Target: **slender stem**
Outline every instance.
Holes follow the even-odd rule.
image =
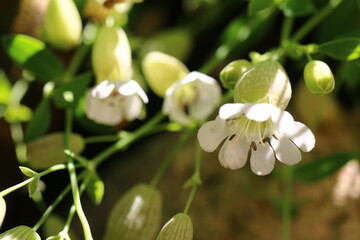
[[[283,170],[283,191],[282,212],[282,240],[288,240],[290,239],[291,227],[291,220],[292,202],[291,198],[292,194],[292,172],[290,168],[286,166],[285,166]]]
[[[189,128],[182,134],[174,146],[167,154],[162,162],[160,166],[157,170],[150,183],[151,187],[155,187],[163,175],[168,166],[176,154],[181,148],[191,135],[194,132],[195,128]]]
[[[92,161],[94,165],[94,166],[98,166],[100,164],[106,159],[118,151],[123,150],[136,140],[146,135],[151,132],[153,127],[162,120],[163,120],[165,116],[160,112],[133,133],[130,133],[106,149],[95,157]]]
[[[70,180],[73,198],[74,204],[76,208],[77,213],[83,228],[85,240],[88,240],[93,239],[92,236],[89,224],[87,220],[84,212],[82,208],[80,196],[78,187],[77,182],[78,182],[74,163],[72,158],[68,156],[68,169],[70,177]],[[67,109],[66,112],[65,133],[65,146],[66,150],[71,150],[70,147],[70,136],[72,129],[72,113],[70,109]]]
[[[34,180],[34,177],[32,177],[28,179],[11,187],[8,188],[0,192],[0,197],[3,197],[12,192],[24,186],[25,186]]]
[[[115,135],[106,135],[102,136],[96,136],[92,137],[84,138],[85,143],[88,144],[92,143],[107,142],[111,142],[119,140],[119,136]]]
[[[187,214],[191,205],[192,202],[196,194],[197,189],[199,185],[200,183],[201,185],[200,174],[201,162],[202,156],[202,152],[199,145],[200,144],[196,144],[196,155],[194,173],[192,177],[192,178],[196,178],[193,181],[193,185],[189,196],[185,207],[184,209],[184,213]]]
[[[280,39],[280,44],[282,44],[287,40],[288,40],[291,33],[294,21],[294,18],[290,17],[285,17],[282,28]]]
[[[72,80],[72,78],[76,73],[88,51],[90,49],[90,45],[84,43],[78,48],[74,55],[66,72],[64,77],[62,79],[62,83],[66,83]]]
[[[308,34],[332,12],[342,1],[343,0],[330,0],[328,4],[312,17],[295,33],[292,38],[293,41],[299,42]]]
[[[27,147],[25,143],[24,142],[24,136],[21,124],[19,123],[12,123],[14,124],[10,124],[10,130],[13,141],[15,144],[15,149],[17,158],[20,163],[25,163],[27,160]]]

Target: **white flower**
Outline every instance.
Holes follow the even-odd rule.
[[[204,74],[197,72],[191,72],[183,79],[177,81],[168,88],[164,99],[163,112],[168,115],[170,119],[183,124],[189,124],[193,119],[198,120],[204,120],[212,113],[221,100],[221,90],[216,80]]]
[[[140,117],[143,105],[143,103],[147,103],[148,101],[147,95],[136,81],[132,80],[126,82],[116,81],[118,82],[103,81],[88,92],[86,99],[85,111],[89,119],[101,124],[110,125],[115,125],[124,120],[131,121]]]
[[[272,170],[275,163],[275,157],[281,162],[290,165],[298,163],[301,159],[301,154],[298,148],[306,152],[310,151],[315,146],[315,138],[310,129],[303,124],[294,120],[291,114],[271,104],[265,103],[230,103],[222,106],[219,111],[219,116],[213,121],[207,122],[199,129],[198,136],[199,143],[203,150],[210,152],[214,151],[226,137],[226,139],[219,153],[219,159],[222,166],[232,169],[237,169],[243,167],[247,161],[249,153],[251,169],[256,175],[268,175]]]

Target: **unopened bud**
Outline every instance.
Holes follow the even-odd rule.
[[[320,96],[332,92],[335,86],[335,80],[331,70],[327,64],[321,61],[316,60],[312,60],[307,63],[304,70],[304,78],[306,85],[310,92],[316,95]]]
[[[48,135],[47,135],[30,142],[27,147],[28,147],[28,160],[31,167],[35,169],[45,169],[52,166],[56,164],[65,163],[67,160],[66,156],[64,152],[64,133],[53,133]],[[78,154],[84,149],[85,144],[83,139],[80,135],[76,134],[70,134],[70,148],[73,153]]]
[[[0,196],[0,228],[1,226],[3,221],[6,213],[6,203],[4,199],[2,199],[4,198]]]
[[[111,211],[108,221],[106,230],[104,240],[142,240],[155,239],[156,234],[158,231],[160,226],[162,199],[160,192],[151,186],[143,184],[139,184],[134,187],[122,196]]]
[[[191,219],[187,214],[183,213],[178,213],[171,219],[167,222],[161,230],[156,240],[192,240],[193,238],[193,227]]]
[[[283,68],[279,62],[273,61],[267,61],[265,62],[259,63],[254,66],[247,71],[241,76],[236,85],[234,91],[234,101],[237,103],[269,103],[275,105],[281,109],[285,109],[291,97],[291,87],[288,76]]]
[[[129,42],[126,33],[120,28],[116,27],[112,27],[102,26],[99,31],[98,35],[94,43],[92,51],[92,62],[94,70],[98,84],[104,80],[115,81],[129,81],[131,77],[132,73],[131,62],[132,61],[131,54],[131,50]]]
[[[244,72],[246,72],[252,65],[249,61],[242,59],[238,60],[236,60],[228,64],[220,73],[220,79],[223,86],[224,87],[228,89],[232,89],[235,87],[236,83]]]
[[[185,65],[177,59],[169,55],[159,52],[150,52],[144,57],[142,64],[143,71],[147,81],[149,85],[156,94],[161,97],[164,97],[167,89],[176,81],[184,78],[189,72]]]
[[[80,15],[76,6],[73,0],[50,0],[46,14],[44,22],[44,30],[45,36],[48,42],[55,47],[64,50],[68,50],[80,44],[81,40],[82,24]]]
[[[0,240],[41,240],[40,236],[31,228],[27,226],[19,226],[14,228],[13,228],[1,234],[0,235]]]

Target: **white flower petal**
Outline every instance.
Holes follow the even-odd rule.
[[[271,116],[271,118],[274,123],[274,127],[278,132],[283,133],[287,132],[288,131],[292,128],[294,124],[294,120],[292,116],[289,112],[285,111],[282,111],[278,108],[274,110]]]
[[[136,119],[140,116],[143,104],[139,96],[137,95],[131,95],[129,96],[124,96],[123,98],[122,107],[124,108],[124,112],[125,116],[124,116],[127,121],[131,121]]]
[[[270,104],[262,103],[249,103],[245,104],[237,103],[228,103],[230,104],[225,104],[220,108],[219,112],[219,116],[223,119],[233,119],[238,117],[242,115],[245,115],[248,119],[256,121],[261,122],[265,121],[270,118],[273,112],[277,110],[277,107],[274,106]]]
[[[288,130],[285,134],[288,138],[292,140],[302,151],[307,152],[311,151],[314,148],[315,144],[315,137],[311,130],[305,125],[303,123],[297,122],[295,121],[292,128]]]
[[[189,117],[185,114],[184,110],[180,105],[173,97],[171,94],[169,97],[167,93],[164,99],[162,110],[164,114],[168,115],[169,119],[173,121],[175,121],[181,123],[185,125],[189,124],[191,121]]]
[[[108,80],[104,80],[106,81],[103,81],[93,88],[92,92],[92,96],[94,97],[101,98],[101,99],[109,97],[112,93],[115,88],[115,84],[108,81]]]
[[[209,152],[213,152],[226,137],[229,136],[230,132],[228,127],[226,121],[221,119],[222,118],[217,117],[215,120],[205,123],[199,130],[197,135],[198,139],[200,145],[203,150]]]
[[[219,160],[222,166],[226,168],[234,169],[238,169],[244,166],[247,160],[248,154],[249,149],[250,147],[249,143],[242,139],[235,141],[235,139],[230,140],[231,136],[225,140],[225,141],[219,152]]]
[[[250,160],[251,168],[254,173],[258,175],[266,175],[270,173],[273,170],[275,162],[275,159],[273,151],[269,145],[270,144],[257,144],[257,149],[256,151],[252,149]]]
[[[273,148],[275,152],[275,154],[278,160],[283,163],[289,165],[293,165],[297,163],[301,160],[301,155],[300,151],[296,145],[286,137],[278,137],[278,140],[274,138],[271,138],[271,145]]]
[[[141,87],[136,81],[132,80],[129,81],[124,83],[121,83],[120,87],[119,85],[118,87],[118,91],[121,95],[128,96],[135,94],[139,95],[145,104],[146,103],[148,102],[148,98],[146,94]]]

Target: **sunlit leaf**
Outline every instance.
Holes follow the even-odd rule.
[[[38,177],[34,177],[34,179],[28,184],[28,188],[29,196],[31,199],[32,197],[35,193],[36,192],[38,187],[39,179]]]
[[[275,1],[273,0],[252,0],[249,2],[248,9],[248,13],[251,15],[256,13],[262,10],[267,9],[271,7],[275,6]]]
[[[349,61],[354,60],[360,58],[360,39],[358,38],[350,38],[352,39],[347,39],[337,40],[325,43],[320,45],[319,48],[320,51],[330,57],[344,61]]]
[[[88,183],[86,187],[87,192],[94,204],[99,205],[101,202],[104,195],[104,184],[103,182],[97,174],[93,174],[90,178]]]
[[[6,104],[9,102],[10,98],[11,86],[10,82],[7,77],[4,71],[2,70],[0,70],[0,104]]]
[[[302,1],[296,0],[282,0],[280,4],[279,5],[280,9],[283,11],[286,16],[291,17],[301,16],[306,15],[312,13],[315,9],[313,4],[311,0],[300,0]]]
[[[21,171],[25,176],[29,177],[33,177],[38,175],[38,173],[29,168],[21,166],[19,167]]]
[[[8,105],[4,112],[4,117],[7,122],[12,123],[22,122],[26,122],[30,120],[32,116],[32,110],[26,106],[21,104],[17,105]]]
[[[333,155],[326,156],[318,159],[314,159],[309,162],[304,164],[300,164],[294,167],[293,175],[295,179],[300,181],[307,182],[314,182],[320,180],[329,176],[333,174],[343,166],[350,160],[358,157],[360,152],[345,152],[343,153],[337,153]]]
[[[37,77],[41,80],[47,82],[59,77],[64,73],[64,69],[61,63],[51,50],[46,47],[45,43],[39,40],[26,35],[17,34],[15,35],[7,35],[2,38],[2,43],[4,48],[12,60],[18,64],[25,69],[33,73]]]
[[[26,129],[25,134],[25,138],[26,142],[32,141],[33,140],[44,134],[47,130],[50,124],[51,118],[51,113],[50,104],[48,99],[43,99],[38,106],[35,111],[33,117],[29,123]]]
[[[90,72],[79,75],[79,76],[76,77],[70,82],[63,85],[56,89],[52,94],[52,100],[53,98],[55,104],[58,108],[75,107],[77,104],[79,100],[87,89],[88,84],[89,85],[92,75]]]

